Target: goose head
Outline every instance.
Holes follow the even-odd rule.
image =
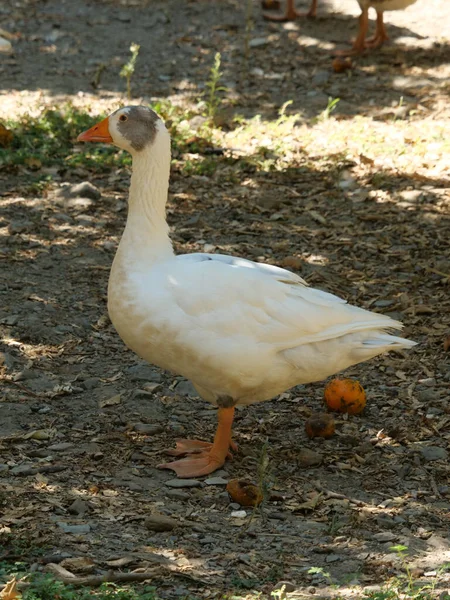
[[[168,136],[167,131],[162,120],[152,109],[144,106],[128,106],[117,110],[111,114],[106,118],[82,133],[77,137],[77,141],[109,143],[127,151],[134,156],[152,148],[155,144],[158,138]]]

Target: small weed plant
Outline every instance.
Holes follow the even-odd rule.
[[[132,43],[130,47],[131,56],[129,60],[122,68],[120,72],[120,76],[126,79],[127,91],[127,96],[128,100],[131,100],[131,80],[133,75],[135,71],[136,62],[139,54],[140,44]]]
[[[220,81],[223,74],[220,69],[221,65],[221,55],[218,51],[215,55],[213,66],[211,67],[209,79],[206,83],[206,87],[207,89],[205,102],[206,106],[206,115],[210,126],[213,125],[222,101],[220,93],[226,91],[226,87],[220,85]]]

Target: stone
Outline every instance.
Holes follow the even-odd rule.
[[[200,487],[202,486],[202,482],[198,480],[192,479],[172,479],[165,482],[165,485],[172,488],[183,488]]]
[[[188,493],[180,490],[174,489],[170,489],[172,490],[169,490],[165,493],[167,497],[179,500],[187,500],[192,496]]]
[[[132,381],[150,381],[158,383],[161,383],[162,379],[162,375],[155,369],[149,365],[143,364],[138,364],[131,367],[127,369],[127,373],[129,374]]]
[[[25,221],[23,221],[14,220],[9,223],[8,227],[8,231],[11,235],[15,234],[24,233],[25,232],[32,227],[33,224],[29,221],[23,220]]]
[[[184,381],[180,381],[177,385],[175,389],[176,393],[184,396],[197,397],[198,397],[198,394],[193,385],[190,381],[186,380]]]
[[[100,383],[100,378],[96,377],[92,377],[85,379],[81,384],[81,386],[86,390],[91,390],[97,387]]]
[[[71,208],[76,209],[85,210],[89,209],[93,204],[94,206],[94,201],[89,198],[83,197],[74,197],[76,198],[72,198],[68,199],[65,205],[67,208]]]
[[[150,530],[159,532],[170,531],[174,529],[179,523],[174,519],[158,513],[154,513],[148,517],[144,522],[145,526]]]
[[[279,581],[274,585],[273,590],[273,591],[278,590],[282,590],[286,593],[290,593],[294,592],[297,588],[296,585],[291,582],[287,581]],[[278,595],[274,597],[280,597]]]
[[[325,84],[329,82],[330,76],[330,72],[325,70],[321,70],[316,73],[315,74],[312,79],[312,84],[320,86]]]
[[[342,560],[342,556],[337,554],[328,554],[326,558],[326,562],[329,563],[336,562]]]
[[[425,446],[420,449],[423,458],[427,461],[443,460],[447,460],[448,456],[448,452],[444,448],[437,446]]]
[[[249,41],[249,47],[253,48],[265,46],[265,45],[269,44],[269,38],[264,38],[260,37],[262,38],[254,38]]]
[[[227,485],[228,481],[227,480],[222,478],[223,477],[213,477],[205,480],[204,483],[207,485],[217,486],[220,485]]]
[[[157,424],[150,424],[136,423],[133,428],[136,432],[141,433],[147,435],[155,435],[163,432],[165,428],[161,425]]]
[[[48,451],[57,452],[64,451],[74,447],[74,444],[69,442],[63,442],[61,443],[53,444],[47,448]]]
[[[303,468],[307,468],[315,466],[320,465],[322,461],[322,456],[318,453],[307,448],[302,448],[298,454],[297,459],[299,466]]]
[[[68,511],[70,514],[81,515],[85,514],[88,511],[89,507],[88,503],[80,498],[78,498],[68,507]]]
[[[88,181],[83,182],[70,186],[68,193],[69,197],[72,198],[79,197],[84,198],[88,198],[93,200],[97,200],[101,197],[101,193],[98,188]]]
[[[89,533],[92,530],[89,524],[72,525],[62,522],[57,522],[57,524],[65,533],[69,533],[75,535],[81,535]]]
[[[397,539],[398,536],[391,532],[381,532],[373,535],[373,539],[374,539],[379,542],[391,542]]]

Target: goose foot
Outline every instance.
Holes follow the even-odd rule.
[[[194,456],[185,458],[172,462],[158,465],[158,468],[165,469],[170,469],[174,471],[179,478],[193,478],[212,473],[224,465],[226,457],[222,459],[214,456],[208,451],[197,453]]]
[[[218,425],[213,444],[207,442],[185,439],[177,441],[176,448],[168,453],[174,456],[192,455],[176,461],[158,465],[158,468],[174,470],[179,478],[187,478],[196,477],[209,474],[220,468],[224,464],[227,457],[231,457],[230,448],[237,451],[237,446],[231,439],[231,429],[235,410],[234,407],[219,408],[218,413]]]

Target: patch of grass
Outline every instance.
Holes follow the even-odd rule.
[[[134,588],[118,586],[113,584],[104,584],[96,590],[68,586],[50,577],[37,577],[32,580],[30,587],[25,590],[23,594],[23,600],[126,600],[157,600],[157,596],[154,588],[148,586],[138,590]]]
[[[117,166],[130,163],[129,157],[124,153],[118,153],[116,149],[94,144],[87,145],[85,152],[74,147],[76,138],[79,133],[95,124],[103,115],[93,117],[87,113],[68,104],[58,109],[48,109],[44,111],[37,117],[25,116],[19,121],[12,121],[6,122],[7,128],[12,132],[14,137],[10,146],[6,148],[0,148],[0,169],[22,165],[36,172],[42,167],[59,166],[76,167],[81,166],[96,170],[100,170],[106,167]]]

